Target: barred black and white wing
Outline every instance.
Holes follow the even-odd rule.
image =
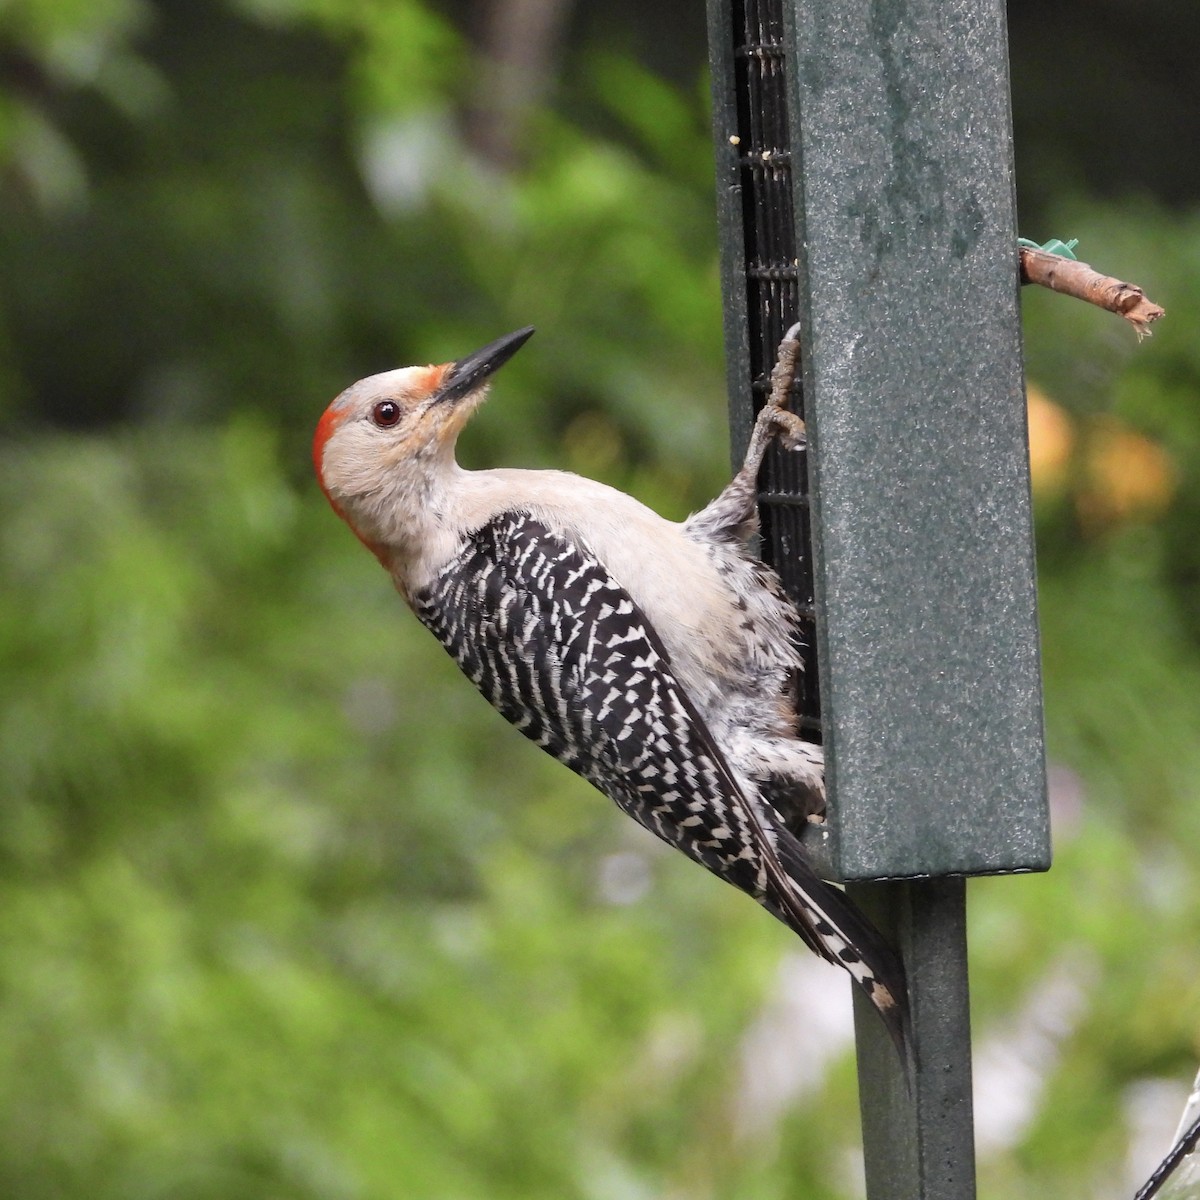
[[[524,512],[506,512],[470,534],[460,552],[412,600],[414,610],[489,702],[526,736],[595,785],[644,827],[754,898],[797,932],[814,951],[848,970],[880,1012],[895,1040],[902,1045],[906,1026],[903,974],[889,947],[841,892],[820,880],[805,863],[793,838],[744,790],[673,671],[662,641],[630,596],[590,553],[558,536]]]

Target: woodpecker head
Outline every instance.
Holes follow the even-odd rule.
[[[415,507],[423,501],[423,492],[441,464],[452,462],[457,435],[486,395],[491,375],[513,355],[535,331],[530,326],[500,338],[468,356],[440,365],[402,368],[362,379],[337,396],[320,419],[313,442],[313,458],[319,482],[334,509],[381,561],[388,528],[389,509]]]

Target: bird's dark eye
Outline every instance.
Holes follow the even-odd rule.
[[[401,407],[393,401],[388,400],[377,403],[372,410],[372,420],[377,426],[385,428],[395,426],[401,418]]]

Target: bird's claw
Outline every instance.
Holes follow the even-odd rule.
[[[769,407],[786,409],[793,387],[798,366],[800,347],[799,337],[801,326],[797,322],[788,329],[780,343],[775,363],[770,376],[771,387],[768,402]]]
[[[770,406],[762,410],[759,419],[769,424],[773,435],[784,448],[789,451],[803,450],[807,446],[806,425],[802,418],[781,407]]]
[[[780,343],[775,364],[770,375],[771,388],[767,403],[760,415],[760,420],[770,423],[771,431],[786,450],[802,450],[806,444],[805,422],[787,408],[791,396],[798,367],[800,323],[795,323],[788,329]]]

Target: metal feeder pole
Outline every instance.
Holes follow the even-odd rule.
[[[739,461],[781,334],[796,319],[803,327],[802,412],[810,430],[806,462],[777,453],[763,467],[764,555],[775,564],[808,623],[807,729],[826,746],[829,826],[811,856],[825,876],[844,882],[901,949],[909,978],[915,1064],[910,1088],[876,1017],[856,1007],[867,1189],[872,1200],[965,1200],[975,1194],[964,876],[1045,870],[1050,861],[1018,283],[1004,0],[708,0],[727,357],[735,461]]]

